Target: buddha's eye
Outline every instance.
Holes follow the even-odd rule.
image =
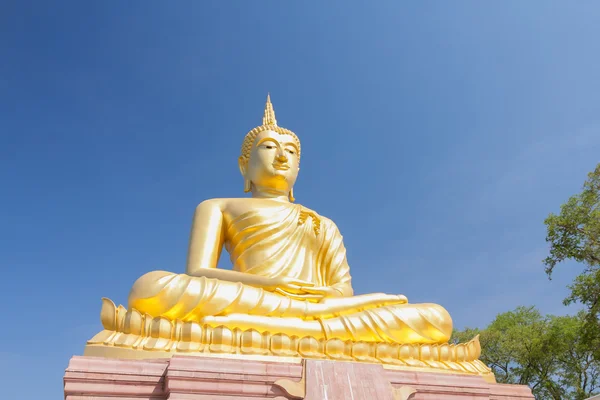
[[[273,149],[276,147],[271,145],[269,145],[264,146],[268,149]]]
[[[295,153],[295,151],[288,149],[287,152],[292,155],[296,154]]]

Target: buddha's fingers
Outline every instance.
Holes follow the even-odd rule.
[[[408,301],[405,295],[393,295],[381,293],[374,293],[372,294],[368,294],[355,296],[354,299],[361,305],[367,307],[374,306],[378,307],[383,306],[401,304],[406,304]]]
[[[271,291],[282,294],[290,293],[293,294],[299,294],[303,292],[301,287],[296,285],[289,284],[281,287],[272,288],[270,291]]]
[[[271,291],[276,291],[278,289],[296,294],[300,294],[304,291],[302,289],[305,287],[310,287],[315,285],[310,282],[304,281],[299,279],[284,277],[280,277],[276,278],[269,278],[269,285],[264,288]]]
[[[329,298],[324,299],[320,304],[324,305],[329,313],[337,314],[341,313],[352,312],[385,306],[391,305],[406,304],[408,299],[402,295],[391,295],[380,293],[373,294],[360,295],[353,297]]]
[[[338,292],[334,289],[330,287],[303,287],[302,290],[307,293],[310,294],[318,295],[322,298],[329,297],[335,297],[335,295],[340,293]]]
[[[294,300],[303,301],[308,301],[315,302],[323,298],[319,295],[307,294],[297,294],[286,291],[280,288],[276,288],[274,292]]]

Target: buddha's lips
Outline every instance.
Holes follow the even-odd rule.
[[[284,170],[284,171],[289,169],[290,167],[286,164],[273,164],[273,167],[278,170]]]

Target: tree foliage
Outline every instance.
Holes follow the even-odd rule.
[[[520,307],[515,310],[500,314],[483,330],[468,328],[462,331],[454,331],[452,342],[465,342],[479,333],[482,347],[481,360],[494,370],[497,381],[501,383],[529,385],[537,399],[564,399],[583,400],[598,392],[600,365],[593,356],[594,348],[580,336],[580,331],[584,321],[584,315],[560,317],[543,316],[533,307]]]
[[[587,272],[596,272],[600,266],[600,164],[598,164],[593,172],[589,173],[588,177],[583,186],[583,191],[579,194],[572,196],[566,203],[561,206],[561,211],[559,215],[551,214],[545,221],[547,228],[547,234],[546,241],[550,243],[550,254],[544,261],[547,274],[551,275],[557,264],[569,259],[585,264]]]
[[[550,245],[549,255],[544,261],[546,272],[550,278],[553,271],[558,264],[567,260],[575,261],[583,265],[583,272],[576,277],[570,287],[570,294],[564,301],[566,305],[573,303],[580,303],[586,307],[585,323],[581,333],[583,339],[597,345],[596,359],[600,359],[600,326],[599,322],[600,312],[600,164],[588,175],[588,179],[584,183],[582,192],[573,196],[561,207],[560,215],[550,214],[545,221],[547,232],[546,240]]]
[[[484,329],[468,329],[453,332],[452,342],[465,342],[479,333],[482,350],[481,360],[492,369],[500,383],[529,385],[536,399],[561,399],[584,400],[600,391],[600,163],[584,182],[582,192],[573,196],[562,206],[558,215],[550,214],[544,222],[547,228],[546,240],[550,245],[549,254],[544,260],[546,274],[551,278],[554,269],[562,262],[569,260],[583,265],[583,270],[569,286],[571,293],[564,301],[565,305],[578,302],[586,308],[575,316],[543,316],[533,307],[520,307],[513,311],[500,314]]]

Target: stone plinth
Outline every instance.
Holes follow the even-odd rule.
[[[436,399],[461,400],[483,400],[534,399],[528,387],[491,383],[478,376],[447,373],[423,372],[407,369],[391,369],[378,364],[306,359],[276,362],[257,359],[225,358],[198,356],[175,356],[169,359],[125,360],[83,356],[76,356],[71,359],[64,378],[65,400],[132,400],[136,399],[161,400],[227,400],[247,398],[257,399],[356,400],[431,400]]]

